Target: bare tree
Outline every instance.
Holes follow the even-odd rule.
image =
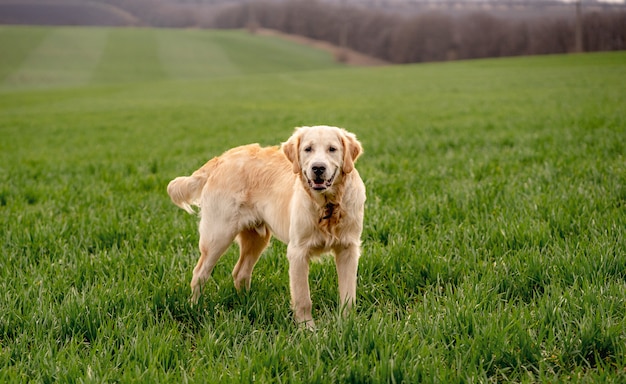
[[[255,2],[253,11],[249,10],[252,4],[230,6],[215,17],[214,26],[222,28],[245,28],[254,14],[255,25],[325,41],[393,62],[402,63],[538,54],[564,53],[576,51],[576,22],[571,17],[511,20],[498,18],[485,12],[461,15],[455,17],[442,13],[426,13],[411,17],[343,5],[339,6],[315,0],[294,0],[286,2]],[[600,12],[587,14],[582,12],[582,41],[585,50],[603,50],[626,49],[626,12]],[[179,24],[189,23],[180,17]],[[113,2],[123,2],[128,0],[105,0]],[[148,0],[136,0],[143,3]]]
[[[453,39],[453,25],[452,21],[449,17],[439,13],[429,13],[409,20],[401,24],[394,31],[391,50],[391,58],[393,62],[407,63],[411,62],[442,61],[446,60],[452,47]]]

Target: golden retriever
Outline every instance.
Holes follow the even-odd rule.
[[[239,243],[240,257],[232,272],[235,287],[249,289],[253,269],[262,252],[267,246],[272,234],[287,245],[291,299],[292,307],[296,321],[310,328],[314,327],[308,278],[310,258],[329,252],[334,255],[338,277],[340,304],[345,312],[354,304],[356,296],[357,273],[366,196],[363,182],[353,164],[362,152],[362,147],[355,135],[341,128],[326,126],[298,127],[291,137],[279,147],[264,147],[254,144],[237,147],[209,161],[190,176],[178,177],[169,183],[167,190],[174,204],[193,214],[192,204],[200,208],[199,245],[201,255],[193,273],[191,284],[192,302],[196,303],[203,287],[220,257],[235,239]]]

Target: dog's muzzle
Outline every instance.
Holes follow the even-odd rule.
[[[314,163],[311,168],[312,175],[306,175],[307,180],[310,187],[311,188],[316,191],[323,191],[331,187],[337,174],[337,168],[330,178],[325,178],[327,169],[325,165],[320,163]]]

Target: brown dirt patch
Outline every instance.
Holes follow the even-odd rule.
[[[350,49],[340,47],[324,41],[316,40],[301,36],[283,33],[275,30],[258,28],[255,32],[260,35],[267,36],[273,36],[281,38],[301,44],[307,45],[312,47],[330,52],[336,60],[342,62],[347,65],[354,66],[374,66],[389,65],[392,63],[360,53]]]

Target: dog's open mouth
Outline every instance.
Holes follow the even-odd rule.
[[[309,183],[310,188],[316,191],[323,191],[331,187],[337,174],[337,172],[335,172],[328,180],[318,177],[312,180],[307,177],[308,185]]]

